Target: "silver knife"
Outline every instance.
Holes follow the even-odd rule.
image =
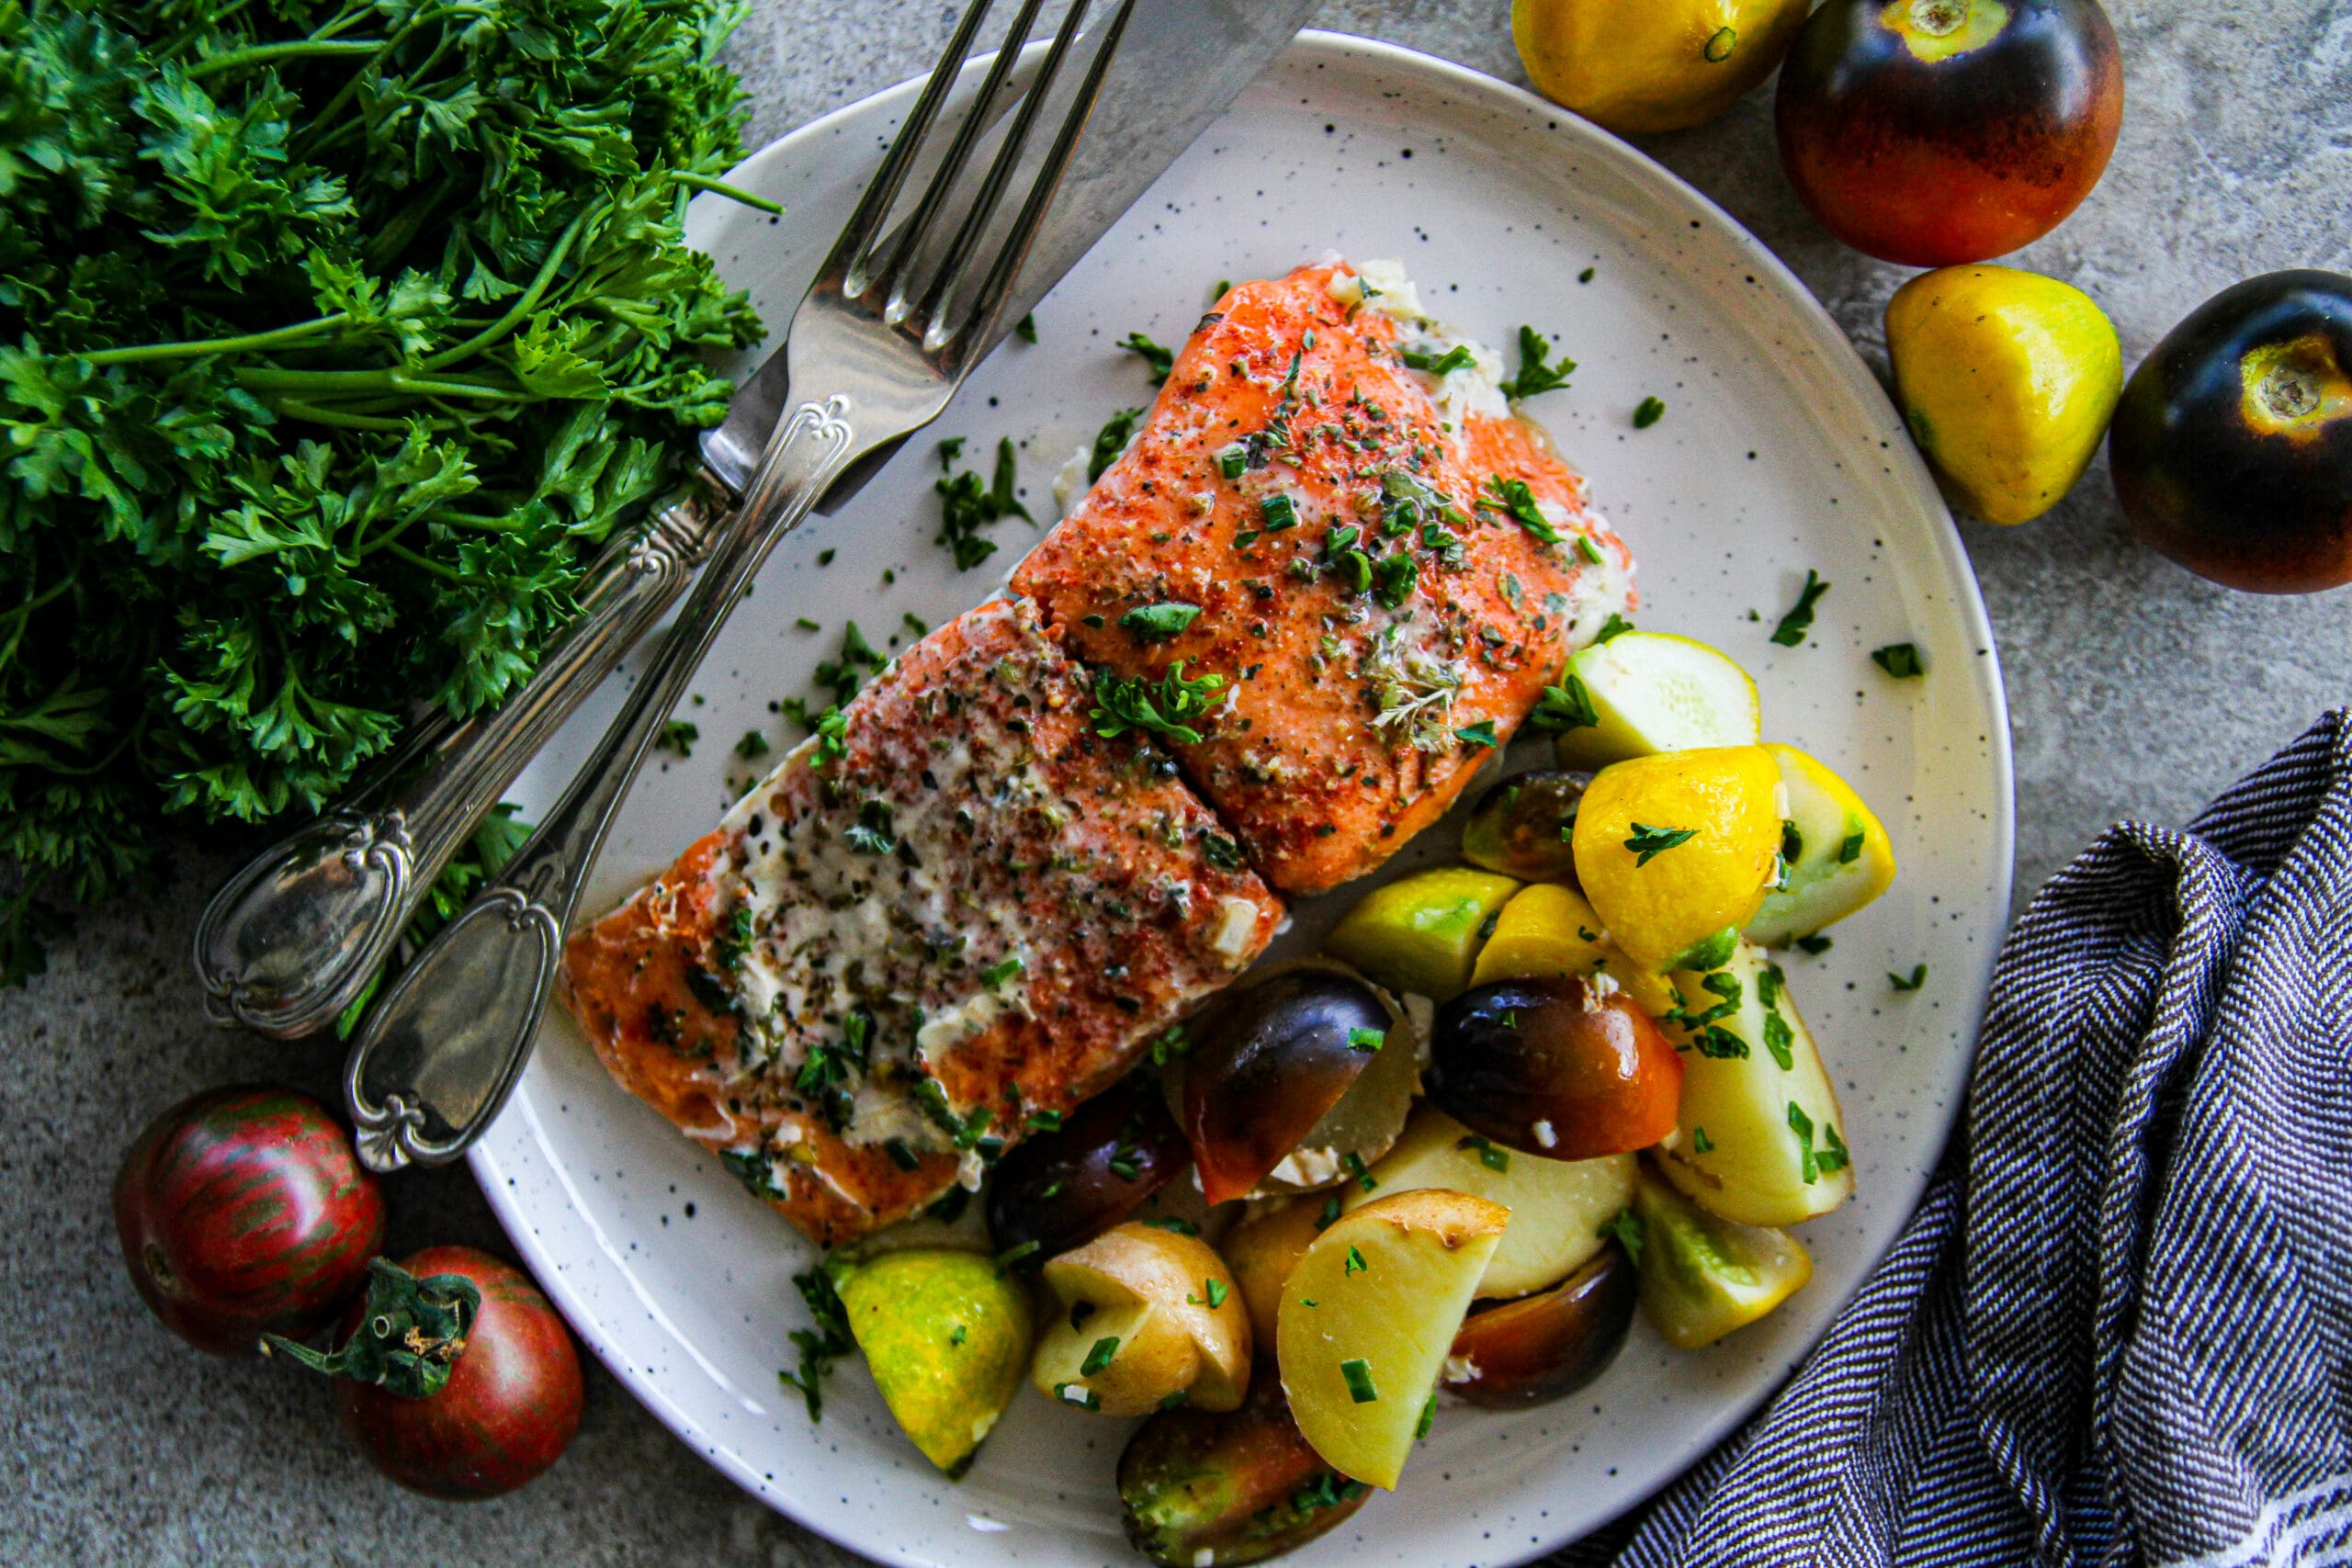
[[[396,758],[328,813],[262,852],[220,888],[198,921],[193,955],[210,1016],[280,1038],[300,1038],[326,1027],[367,992],[433,884],[531,758],[676,601],[710,543],[726,528],[786,406],[787,355],[776,351],[738,389],[724,423],[701,436],[701,464],[687,486],[631,537],[615,544],[583,579],[580,613],[544,657],[535,675],[497,710],[462,722],[424,719]],[[1139,0],[1130,15],[1090,124],[988,343],[991,348],[1071,268],[1285,45],[1313,10],[1316,0]],[[823,509],[835,509],[876,472],[887,452],[867,460],[832,487]]]

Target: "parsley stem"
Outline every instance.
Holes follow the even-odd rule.
[[[782,204],[770,198],[759,196],[718,179],[678,170],[667,171],[667,177],[673,182],[695,189],[720,195],[758,210],[782,216],[786,209]]]
[[[424,360],[420,368],[437,372],[466,358],[504,336],[536,309],[591,214],[585,209],[574,218],[555,243],[531,284],[499,320],[470,339]]]
[[[294,370],[257,367],[237,371],[240,383],[252,391],[311,391],[331,395],[393,392],[522,403],[537,400],[532,395],[513,388],[444,376],[420,377],[399,370]]]
[[[85,353],[77,356],[93,365],[111,365],[271,349],[293,344],[341,326],[350,320],[349,312],[336,312],[327,316],[261,333],[221,338],[145,344]]]
[[[268,397],[263,400],[276,412],[287,418],[334,427],[398,433],[406,431],[416,421],[374,416],[330,409],[292,398]],[[461,428],[461,421],[445,418],[423,421],[428,430],[446,431]]]
[[[211,56],[187,69],[186,75],[192,81],[223,71],[281,59],[307,56],[335,56],[371,55],[388,47],[391,39],[365,39],[335,40],[305,39],[269,44],[255,45]]]
[[[368,547],[371,549],[379,545],[408,563],[448,581],[458,582],[466,581],[462,573],[402,545],[395,538],[385,538],[374,542]]]

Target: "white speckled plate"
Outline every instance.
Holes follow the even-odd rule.
[[[1819,754],[1860,786],[1894,833],[1904,874],[1820,959],[1792,958],[1791,981],[1826,1054],[1847,1111],[1861,1195],[1804,1233],[1819,1269],[1812,1285],[1772,1320],[1701,1354],[1673,1352],[1641,1325],[1611,1372],[1577,1398],[1518,1415],[1447,1408],[1394,1496],[1376,1497],[1300,1563],[1497,1564],[1536,1557],[1618,1514],[1702,1455],[1782,1382],[1894,1237],[1917,1200],[1959,1106],[1986,974],[2007,909],[2013,826],[2007,728],[1988,626],[1954,528],[1881,389],[1804,288],[1727,216],[1636,152],[1520,90],[1426,57],[1349,38],[1306,34],[1037,310],[1038,343],[1007,342],[940,423],[980,459],[1012,436],[1032,509],[1048,515],[1052,473],[1113,410],[1149,400],[1143,364],[1113,345],[1132,329],[1180,343],[1218,279],[1278,274],[1326,252],[1404,259],[1440,313],[1500,347],[1529,321],[1581,362],[1571,387],[1534,404],[1641,560],[1642,624],[1719,644],[1758,678],[1769,735]],[[821,1426],[776,1381],[805,1314],[789,1281],[811,1249],[664,1122],[615,1087],[566,1021],[553,1019],[512,1105],[472,1157],[524,1256],[579,1332],[648,1406],[730,1477],[799,1520],[870,1556],[908,1563],[1127,1563],[1111,1477],[1126,1428],[1022,1394],[960,1485],[943,1481],[899,1434],[860,1365],[835,1373]],[[777,551],[708,660],[685,712],[702,737],[690,760],[659,759],[631,796],[584,906],[599,912],[713,824],[752,772],[732,751],[747,730],[782,739],[774,700],[802,692],[853,616],[876,644],[904,644],[910,615],[934,626],[987,596],[1034,536],[1016,519],[997,525],[998,557],[959,576],[938,547],[928,441]],[[734,177],[789,205],[784,222],[704,197],[691,230],[773,322],[784,319],[911,97],[911,84],[840,111],[763,151]],[[567,729],[519,786],[526,809],[543,807],[614,706],[610,690]],[[1779,649],[1766,636],[1813,567],[1834,583],[1807,647]],[[1928,677],[1897,683],[1871,665],[1870,649],[1908,638],[1925,650]],[[1351,895],[1302,906],[1291,943],[1311,942]],[[1441,826],[1397,857],[1398,868],[1446,858],[1455,835]],[[1898,996],[1885,975],[1925,962],[1926,987]],[[1668,405],[1655,428],[1634,431],[1631,411],[1650,394]]]

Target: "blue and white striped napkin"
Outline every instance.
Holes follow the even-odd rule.
[[[1923,1564],[2157,1565],[2161,1568],[2312,1568],[2352,1562],[2352,710],[2337,710],[2181,830],[2119,825],[2041,891],[2003,946],[1963,1126],[1911,1226],[1797,1376],[1756,1421],[1646,1508],[1555,1559],[1573,1568]]]

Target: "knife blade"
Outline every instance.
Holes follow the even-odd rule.
[[[993,348],[1094,245],[1286,45],[1315,8],[1318,0],[1140,0],[1128,23],[1091,121],[986,346]],[[725,420],[700,438],[704,463],[712,477],[740,497],[787,400],[786,357],[779,348],[739,387]],[[876,464],[838,484],[831,500],[836,506]]]

